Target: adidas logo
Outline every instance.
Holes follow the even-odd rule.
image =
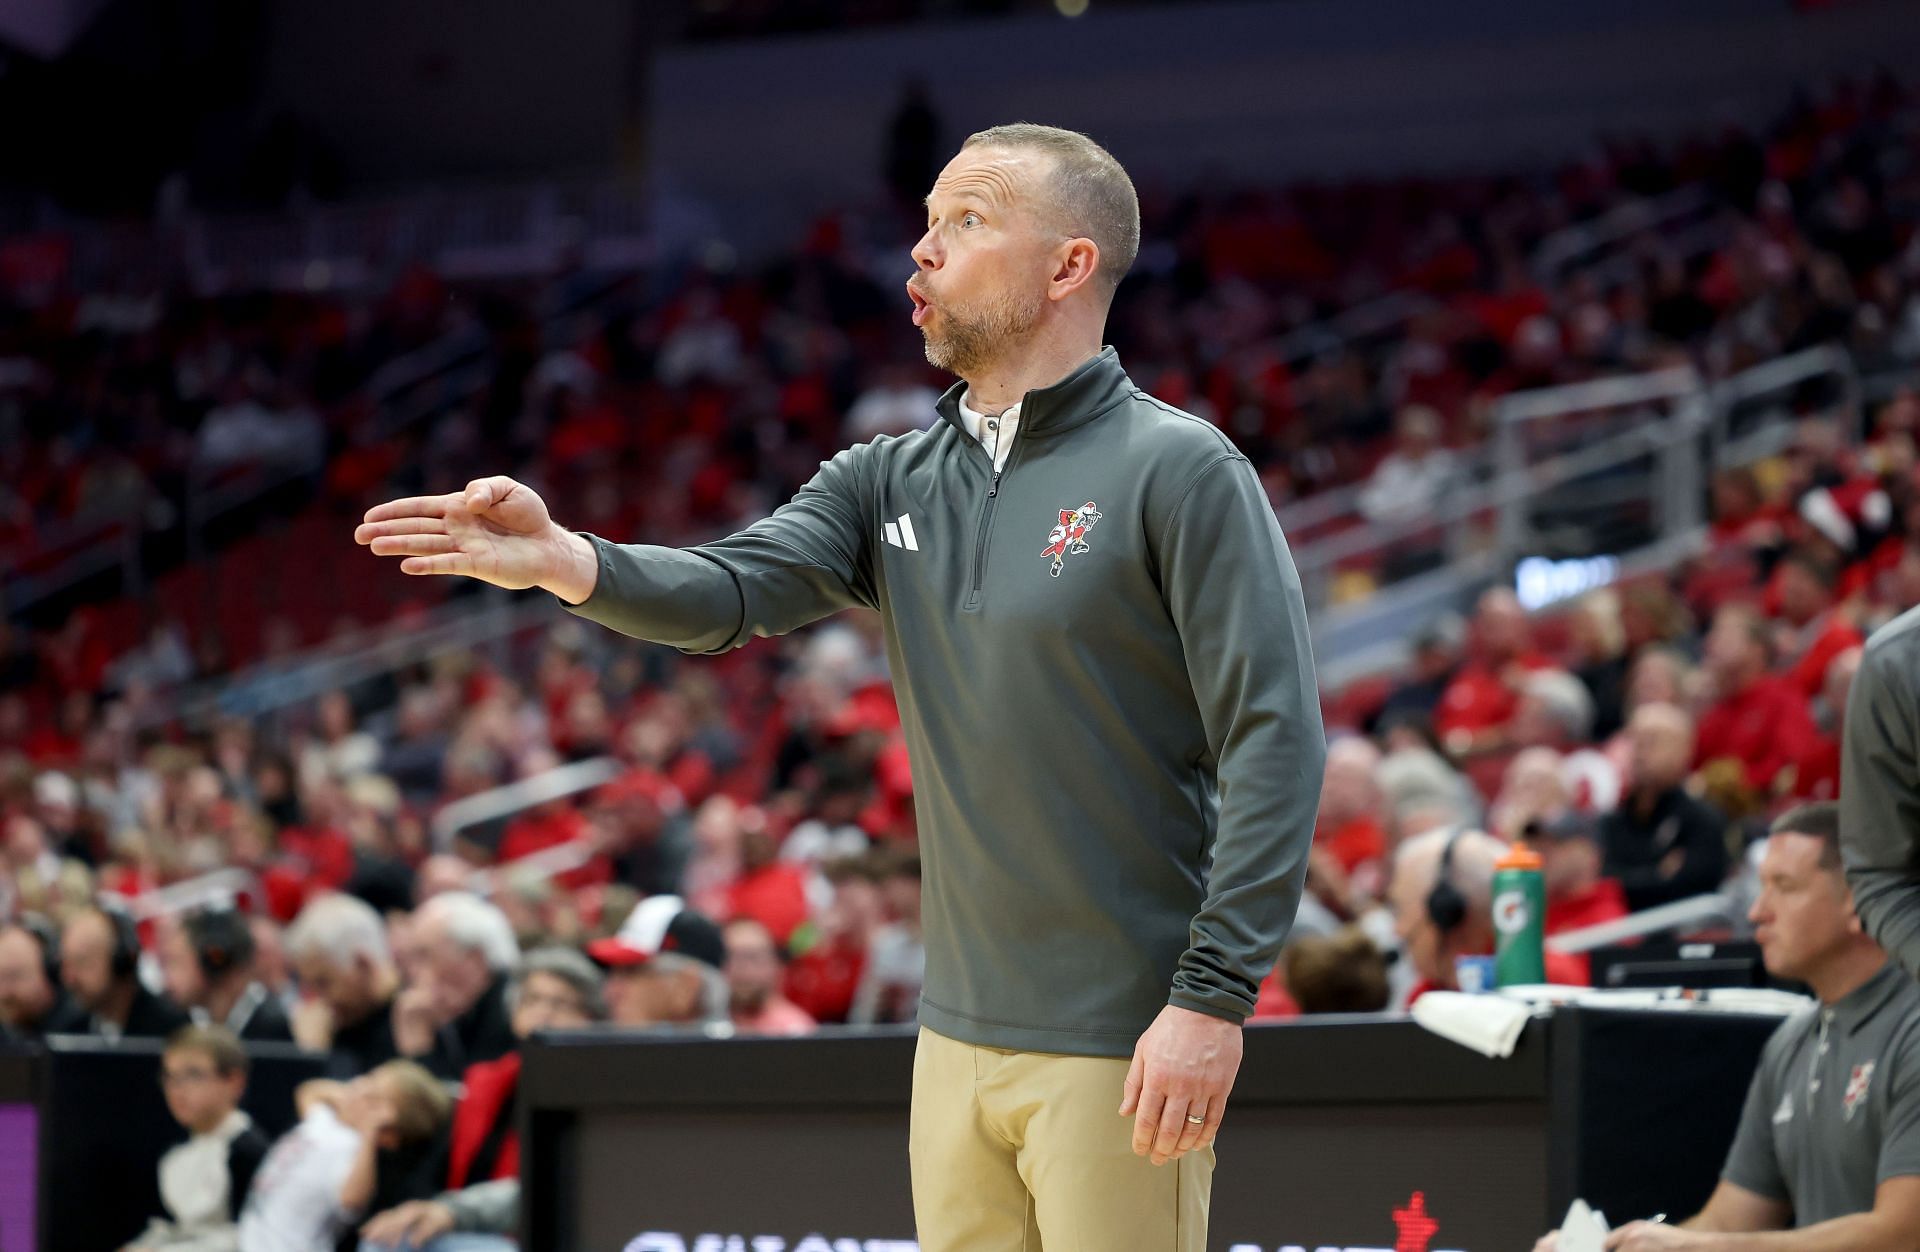
[[[884,523],[884,532],[885,540],[888,545],[903,548],[909,551],[919,551],[918,546],[910,515],[902,514],[897,520]]]

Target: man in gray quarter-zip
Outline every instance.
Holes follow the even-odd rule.
[[[1197,1252],[1204,1247],[1214,1142],[1241,1056],[1240,1030],[1296,914],[1320,785],[1324,745],[1300,582],[1256,473],[1216,427],[1142,394],[1102,342],[1108,306],[1138,247],[1138,203],[1127,175],[1106,151],[1076,133],[1020,124],[975,134],[936,180],[909,290],[930,361],[963,380],[941,398],[935,428],[843,450],[774,515],[722,540],[684,550],[617,544],[560,528],[532,490],[506,477],[477,480],[462,492],[375,507],[355,536],[412,573],[465,574],[509,587],[544,586],[591,621],[693,653],[716,653],[859,605],[880,611],[913,767],[923,866],[926,963],[909,1145],[915,1209],[925,1252],[1030,1252],[1036,1248]]]

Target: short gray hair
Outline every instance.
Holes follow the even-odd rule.
[[[509,920],[499,908],[469,892],[453,891],[431,897],[414,913],[417,926],[436,922],[442,926],[448,939],[463,950],[480,953],[494,973],[503,973],[513,968],[520,958],[519,945]]]
[[[1098,247],[1100,255],[1096,275],[1109,299],[1134,263],[1140,247],[1140,217],[1138,196],[1130,177],[1110,152],[1083,133],[1034,123],[1021,122],[998,126],[972,134],[962,145],[962,150],[980,147],[1039,153],[1052,157],[1055,165],[1045,186],[1060,224],[1069,236],[1090,238]]]
[[[701,981],[700,1010],[700,1024],[724,1023],[731,1021],[731,989],[723,973],[706,962],[681,953],[662,952],[653,956],[646,966],[655,974],[667,974],[685,970],[693,972]]]
[[[335,965],[348,963],[360,955],[380,966],[391,966],[392,960],[384,924],[379,914],[363,900],[346,894],[333,893],[319,896],[306,905],[286,933],[283,946],[288,957],[295,960],[310,956],[326,957]]]
[[[1452,826],[1427,831],[1404,840],[1393,853],[1396,871],[1410,863],[1419,863],[1423,871],[1431,869],[1430,887],[1439,881],[1440,865],[1451,845],[1452,853],[1448,867],[1448,880],[1467,901],[1473,913],[1485,915],[1491,907],[1492,882],[1497,862],[1510,845],[1485,831],[1470,827]]]
[[[1578,678],[1565,670],[1545,669],[1536,671],[1524,678],[1524,694],[1539,702],[1565,736],[1571,741],[1582,742],[1590,737],[1594,716],[1594,702],[1585,684]]]
[[[581,951],[564,946],[550,945],[534,949],[523,956],[515,968],[506,992],[509,1009],[516,1008],[522,985],[533,975],[542,974],[556,978],[567,984],[580,998],[586,1015],[594,1021],[603,1021],[608,1014],[604,994],[604,975]]]
[[[1440,819],[1443,824],[1458,824],[1474,820],[1478,811],[1469,783],[1442,757],[1427,748],[1401,749],[1386,756],[1375,770],[1375,780],[1395,822],[1402,823],[1415,811],[1429,812],[1438,809],[1445,815]]]

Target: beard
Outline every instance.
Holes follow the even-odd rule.
[[[1043,299],[1036,293],[1028,298],[1008,293],[974,308],[945,304],[937,306],[941,328],[923,327],[926,360],[935,367],[962,377],[975,373],[1003,356],[1011,344],[1030,332],[1040,318]]]

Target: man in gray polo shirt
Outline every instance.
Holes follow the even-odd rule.
[[[1847,891],[1838,848],[1838,807],[1830,802],[1793,809],[1774,823],[1761,869],[1761,891],[1749,914],[1770,973],[1808,983],[1821,1003],[1783,1023],[1765,1045],[1719,1185],[1701,1212],[1677,1226],[1637,1221],[1614,1231],[1605,1247],[1633,1252],[1673,1249],[1725,1252],[1775,1248],[1809,1252],[1863,1252],[1920,1247],[1920,1001],[1920,990],[1860,928]],[[1550,1235],[1537,1244],[1537,1252],[1555,1247]]]

